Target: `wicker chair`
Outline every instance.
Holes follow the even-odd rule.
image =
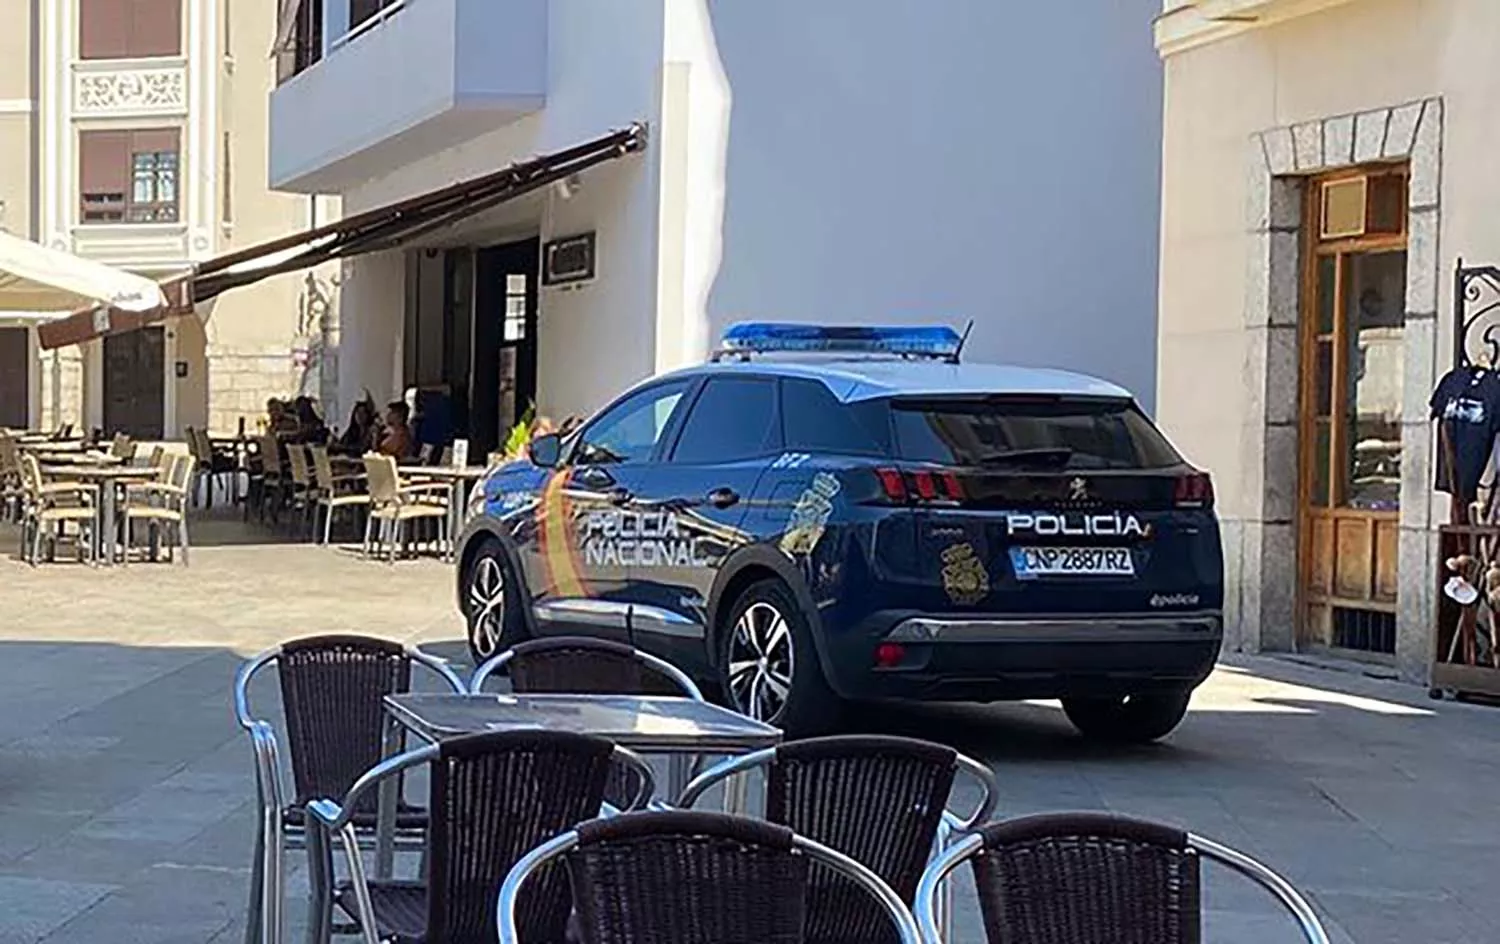
[[[531,944],[523,914],[517,915],[529,879],[539,873],[551,878],[557,870],[542,871],[559,858],[567,864],[583,944],[803,944],[810,878],[816,868],[830,869],[861,888],[878,906],[901,944],[917,944],[916,922],[894,892],[880,878],[852,859],[779,825],[734,816],[686,811],[638,813],[587,822],[533,850],[505,878],[497,908],[501,944]]]
[[[919,740],[881,736],[838,736],[803,740],[730,759],[692,781],[677,802],[679,807],[691,808],[711,786],[754,768],[766,768],[766,818],[855,859],[881,877],[909,907],[914,902],[918,883],[935,850],[941,852],[952,834],[969,830],[990,816],[998,792],[990,768],[945,746]],[[886,918],[850,883],[825,874],[815,874],[808,904],[807,941],[823,944],[894,941]],[[973,813],[963,818],[946,810],[955,779],[962,769],[980,784],[983,796]]]
[[[44,531],[55,556],[57,542],[69,521],[79,528],[78,547],[91,563],[95,562],[94,550],[99,536],[95,532],[100,499],[98,488],[91,484],[73,481],[44,482],[37,458],[29,453],[20,456],[21,477],[23,490],[23,509],[21,553],[33,567],[39,562]]]
[[[489,659],[477,668],[469,683],[470,692],[479,693],[492,674],[503,668],[508,671],[513,691],[528,693],[679,695],[702,701],[704,697],[696,684],[680,669],[668,662],[630,646],[608,640],[586,637],[562,636],[526,641]]]
[[[376,542],[377,549],[389,546],[388,561],[393,563],[412,523],[424,520],[437,522],[439,530],[439,546],[444,557],[450,552],[452,535],[448,534],[449,512],[447,503],[451,494],[451,487],[442,483],[402,484],[394,457],[368,453],[363,457],[370,495],[370,511],[367,521],[365,545],[370,548],[373,526],[378,521],[380,525],[380,533]]]
[[[132,546],[133,526],[143,522],[150,530],[150,545],[154,557],[159,529],[168,528],[176,537],[184,565],[188,563],[189,542],[188,517],[193,461],[189,455],[174,453],[164,453],[153,457],[159,471],[157,481],[129,484],[125,490],[125,502],[118,512],[124,528],[123,560],[128,563]]]
[[[384,696],[410,690],[413,663],[432,671],[453,692],[463,692],[463,682],[443,662],[417,649],[384,640],[355,636],[320,636],[291,641],[259,655],[241,666],[233,695],[238,723],[250,736],[255,759],[260,813],[252,871],[251,920],[247,929],[247,944],[260,940],[270,944],[281,941],[284,888],[283,859],[285,850],[308,847],[315,873],[326,860],[317,850],[318,830],[306,830],[306,805],[317,798],[344,795],[367,770],[378,764],[399,742],[384,711]],[[251,714],[249,688],[257,673],[274,664],[277,670],[291,764],[292,800],[287,800],[274,725]],[[398,808],[398,838],[408,846],[421,841],[427,820],[425,811],[402,802]],[[378,813],[375,797],[367,797],[349,811],[365,845],[372,842]],[[327,899],[314,900],[314,919],[326,925],[330,918]],[[315,893],[326,893],[327,878],[313,885]]]
[[[988,944],[1198,944],[1201,940],[1200,857],[1215,860],[1266,888],[1294,918],[1309,944],[1328,944],[1328,938],[1311,907],[1291,885],[1262,864],[1234,850],[1168,826],[1106,814],[1072,813],[1040,815],[991,824],[953,844],[929,866],[920,883],[915,909],[925,944],[943,944],[934,911],[938,890],[945,877],[966,860],[972,864]]]
[[[389,759],[359,779],[342,802],[317,800],[308,808],[324,827],[342,835],[351,879],[335,893],[339,907],[357,918],[367,944],[492,941],[496,894],[507,874],[528,851],[599,812],[609,769],[622,764],[635,768],[643,783],[635,805],[644,804],[653,789],[649,768],[635,756],[605,739],[565,732],[537,730],[482,733],[452,738]],[[382,780],[424,763],[431,765],[432,822],[427,849],[426,882],[366,880],[351,815]],[[524,899],[521,921],[527,941],[563,943],[571,910],[566,875],[554,870]]]
[[[681,696],[704,702],[705,698],[696,683],[679,668],[648,653],[614,641],[585,637],[562,636],[527,641],[491,658],[477,668],[468,684],[471,693],[481,693],[488,678],[503,667],[509,674],[513,693],[617,694]],[[670,757],[672,789],[679,788],[701,768],[701,757],[673,753]],[[615,807],[636,785],[616,778],[610,784],[606,796]]]
[[[322,542],[325,546],[330,542],[334,514],[339,508],[369,509],[370,497],[365,488],[366,476],[362,474],[336,474],[327,446],[313,446],[308,448],[313,462],[314,481],[315,526],[317,509],[322,509],[324,522]]]

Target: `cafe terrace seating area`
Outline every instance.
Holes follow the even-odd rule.
[[[407,463],[379,455],[346,456],[273,434],[217,436],[189,427],[182,441],[139,443],[121,432],[107,437],[98,429],[82,435],[68,426],[48,432],[0,428],[0,518],[20,525],[19,557],[34,565],[66,561],[101,567],[152,561],[189,563],[193,517],[214,509],[235,508],[246,525],[266,531],[267,538],[331,543],[337,538],[357,546],[367,558],[389,562],[419,554],[450,558],[470,488],[483,476],[484,468],[455,461],[452,448],[435,455],[429,448]]]
[[[1329,941],[1304,897],[1271,869],[1224,845],[1178,827],[1092,812],[1008,817],[1002,800],[1004,775],[941,744],[887,736],[834,736],[783,742],[781,730],[716,706],[678,668],[620,643],[574,636],[521,642],[462,679],[449,664],[417,648],[357,635],[293,639],[244,663],[232,692],[236,715],[250,742],[258,809],[246,943],[285,941],[289,909],[307,909],[309,941],[645,944],[952,943],[957,871],[971,871],[986,944],[1101,944],[1120,941],[1184,944],[1201,941],[1202,875],[1206,863],[1249,879],[1281,905],[1287,940]],[[286,878],[293,856],[307,856],[308,900],[292,900]]]

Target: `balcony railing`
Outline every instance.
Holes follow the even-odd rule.
[[[278,84],[306,70],[330,53],[374,29],[405,7],[410,0],[332,0],[331,4],[322,0],[283,0],[280,9],[276,50]]]

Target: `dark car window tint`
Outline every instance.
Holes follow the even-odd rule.
[[[890,427],[886,402],[877,400],[841,403],[825,385],[817,380],[783,379],[782,384],[782,407],[785,448],[790,451],[847,455],[888,455],[890,451]]]
[[[705,463],[730,462],[779,451],[780,445],[775,410],[775,384],[771,379],[748,378],[716,378],[709,380],[689,413],[671,460],[680,463]]]
[[[893,401],[893,414],[899,454],[906,459],[969,466],[1056,467],[1066,469],[1159,468],[1181,464],[1181,458],[1161,433],[1129,401],[1067,398],[1027,399],[992,398],[984,400]]]
[[[688,381],[676,381],[640,391],[603,413],[582,432],[575,456],[575,462],[586,464],[601,464],[648,461],[688,387]]]

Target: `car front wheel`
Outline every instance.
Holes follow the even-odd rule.
[[[1131,696],[1120,698],[1063,698],[1064,711],[1070,721],[1086,738],[1104,742],[1122,744],[1142,744],[1158,740],[1176,728],[1186,715],[1190,698],[1190,692]]]
[[[811,636],[811,628],[786,585],[775,579],[757,582],[746,589],[734,603],[720,640],[720,682],[727,705],[737,712],[778,727],[793,737],[821,733],[837,726],[842,704],[824,679]]]
[[[470,560],[465,582],[464,607],[467,624],[468,645],[476,666],[524,639],[524,632],[508,560],[502,544],[494,538],[486,538]]]

